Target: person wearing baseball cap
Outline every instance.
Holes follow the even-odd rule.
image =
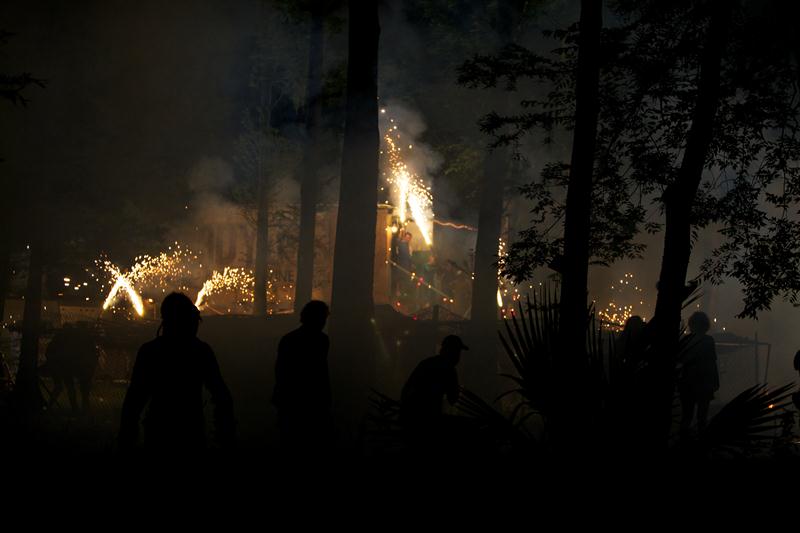
[[[442,420],[442,406],[445,396],[451,405],[455,404],[459,396],[459,383],[456,368],[460,360],[461,352],[469,349],[457,335],[448,335],[443,339],[439,354],[421,361],[411,374],[402,390],[401,399],[400,420],[414,440],[427,436],[436,431]]]

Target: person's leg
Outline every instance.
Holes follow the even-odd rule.
[[[50,401],[48,405],[48,409],[52,409],[57,402],[57,400],[64,388],[64,381],[62,376],[55,374],[53,375],[54,389],[51,395]]]
[[[680,398],[682,411],[680,429],[681,436],[688,436],[694,416],[696,401],[692,394],[686,392],[682,392]]]
[[[698,420],[697,425],[698,432],[704,431],[707,425],[708,411],[709,410],[710,398],[705,398],[697,401],[697,416]]]
[[[64,378],[64,379],[71,408],[73,412],[77,412],[78,408],[76,394],[74,379],[72,376],[69,376]]]
[[[78,381],[81,394],[81,408],[84,412],[88,412],[90,408],[91,378],[86,377],[82,376]]]

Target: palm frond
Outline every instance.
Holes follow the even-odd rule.
[[[474,421],[479,428],[486,431],[495,438],[514,444],[530,442],[531,438],[524,430],[521,423],[527,414],[520,416],[525,404],[521,402],[517,404],[511,415],[507,417],[493,406],[471,391],[467,389],[462,388],[456,407],[460,413]]]
[[[756,385],[745,390],[727,404],[722,409],[709,423],[706,429],[698,437],[698,444],[706,450],[735,449],[743,449],[765,440],[774,439],[778,436],[767,432],[775,432],[780,426],[784,408],[792,404],[791,397],[794,384],[789,384],[770,390],[765,385]]]

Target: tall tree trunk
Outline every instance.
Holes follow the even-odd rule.
[[[295,294],[295,311],[299,312],[303,305],[312,298],[313,287],[316,217],[319,182],[318,178],[319,164],[319,149],[318,142],[321,123],[322,103],[320,98],[322,83],[324,28],[324,13],[319,9],[314,9],[311,18],[308,75],[306,97],[306,142],[302,167],[302,172],[299,238],[297,261],[297,274]]]
[[[655,380],[653,404],[655,424],[652,437],[654,446],[665,446],[671,424],[671,418],[677,349],[683,299],[686,295],[685,285],[691,251],[691,213],[702,176],[708,151],[712,138],[714,121],[719,101],[721,59],[727,43],[728,28],[733,7],[732,0],[718,0],[714,2],[712,16],[701,59],[697,99],[682,161],[676,180],[668,187],[663,196],[666,219],[664,246],[655,314],[653,319],[656,351],[653,358]]]
[[[582,0],[578,44],[579,48],[576,78],[576,118],[571,158],[564,227],[564,257],[561,281],[560,305],[561,309],[559,326],[562,340],[561,344],[567,356],[569,366],[585,359],[586,347],[588,272],[592,181],[597,130],[599,79],[599,53],[602,24],[602,0]]]
[[[33,241],[31,248],[23,320],[23,329],[20,358],[14,392],[16,405],[26,411],[36,411],[42,406],[42,399],[38,384],[38,358],[40,333],[41,329],[43,266],[43,248],[40,241]]]
[[[472,345],[471,357],[465,360],[462,366],[467,387],[487,398],[494,398],[497,384],[497,361],[498,345],[496,332],[499,313],[497,301],[498,275],[496,264],[502,223],[504,192],[510,169],[510,154],[508,149],[496,148],[487,155],[481,179],[478,230],[474,258],[469,341]],[[514,32],[514,23],[519,21],[512,1],[502,0],[496,6],[496,31],[499,47],[512,43]],[[506,95],[500,102],[501,113],[510,111],[511,99]]]
[[[347,94],[341,177],[335,244],[331,312],[331,334],[332,358],[341,359],[335,366],[342,370],[337,375],[347,384],[341,391],[346,397],[342,398],[344,423],[348,425],[360,419],[366,407],[368,388],[374,373],[374,337],[371,321],[374,312],[373,285],[379,166],[379,146],[377,80],[379,25],[377,0],[349,0],[349,42],[347,76]],[[345,429],[353,438],[355,429],[351,426]]]
[[[258,199],[255,262],[254,287],[254,303],[253,314],[259,316],[267,316],[267,294],[269,250],[269,202],[267,180],[266,176],[260,171],[258,191]]]
[[[480,199],[478,227],[473,272],[471,311],[470,343],[472,347],[469,358],[464,358],[463,369],[466,386],[487,398],[494,398],[497,373],[497,327],[499,316],[499,310],[497,300],[498,281],[497,256],[502,223],[504,191],[508,176],[510,155],[507,150],[498,148],[487,155],[480,187]]]
[[[259,142],[257,157],[257,177],[258,181],[257,196],[256,243],[255,255],[254,298],[253,314],[257,316],[266,316],[268,311],[267,296],[269,253],[269,200],[270,188],[269,177],[265,168],[265,149]],[[262,86],[260,96],[261,116],[260,133],[267,137],[272,135],[273,86],[271,84],[266,91]]]
[[[10,274],[10,269],[11,259],[9,247],[3,243],[0,252],[0,322],[1,324],[5,317],[5,305],[8,294],[11,277]]]

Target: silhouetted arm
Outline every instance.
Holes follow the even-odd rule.
[[[126,393],[122,408],[119,435],[119,447],[126,449],[134,447],[138,440],[140,416],[151,396],[150,373],[148,366],[149,357],[144,350],[140,349],[136,357],[128,389]]]
[[[235,434],[235,419],[233,409],[233,403],[231,394],[222,377],[217,360],[213,352],[209,346],[207,354],[206,373],[204,382],[211,395],[211,399],[214,404],[214,424],[216,433],[215,436],[219,444],[224,446],[229,445],[233,442]]]

